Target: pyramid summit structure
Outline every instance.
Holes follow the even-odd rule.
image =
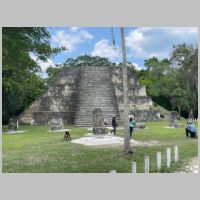
[[[97,108],[102,110],[103,117],[110,120],[114,114],[119,122],[123,120],[123,102],[122,67],[94,66],[86,66],[74,67],[65,66],[57,76],[52,85],[48,88],[47,92],[34,102],[20,115],[20,124],[48,124],[54,115],[61,115],[65,124],[73,124],[76,126],[80,126],[85,127],[92,126],[93,122],[92,114],[93,110]],[[135,76],[128,70],[128,94],[130,114],[135,116],[136,121],[153,121],[158,120],[158,110],[153,110],[152,107],[153,103],[150,97],[146,96],[146,91],[144,86],[140,86]]]

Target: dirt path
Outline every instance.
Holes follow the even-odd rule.
[[[198,173],[198,157],[194,157],[196,158],[191,159],[187,165],[184,166],[186,167],[184,167],[182,172],[180,173]]]

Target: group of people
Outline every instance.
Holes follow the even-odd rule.
[[[134,116],[133,115],[129,115],[129,128],[130,138],[132,137],[132,133],[133,133],[135,126],[136,128],[136,123],[134,119]],[[117,119],[116,121],[116,117],[115,114],[112,118],[112,124],[113,130],[112,128],[111,133],[114,133],[112,134],[116,135],[116,129],[118,126]],[[104,125],[108,125],[108,123],[109,125],[108,120],[104,120]]]
[[[196,129],[194,124],[190,121],[188,121],[186,126],[185,128],[186,138],[192,137],[190,138],[195,138],[197,137],[196,133]],[[132,138],[132,136],[135,126],[136,128],[136,123],[134,119],[134,116],[133,115],[129,115],[129,128],[130,138]],[[112,125],[113,129],[111,131],[115,136],[116,134],[116,129],[118,126],[117,120],[116,119],[116,118],[115,114],[112,118]],[[107,125],[109,124],[108,120],[104,120],[104,124]]]

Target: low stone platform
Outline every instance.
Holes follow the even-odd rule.
[[[124,143],[124,139],[123,137],[113,136],[113,135],[109,133],[106,135],[94,135],[91,133],[87,133],[86,135],[88,136],[72,140],[71,142],[74,143],[80,144],[88,146],[100,146],[107,145],[111,146],[116,145],[123,145]],[[150,141],[146,142],[138,141],[131,139],[131,146],[149,146],[160,145],[158,141]]]
[[[108,134],[108,128],[100,127],[94,127],[93,130],[93,134],[96,135]]]
[[[61,129],[57,130],[49,130],[49,132],[60,132],[71,131],[71,129]]]

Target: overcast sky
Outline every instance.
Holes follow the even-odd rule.
[[[54,27],[48,29],[51,35],[51,45],[55,47],[59,47],[64,46],[69,50],[63,52],[59,54],[53,58],[49,59],[46,63],[38,61],[38,62],[42,69],[42,76],[45,77],[45,71],[50,65],[54,66],[54,64],[60,64],[64,62],[69,58],[75,58],[78,56],[86,54],[94,56],[96,55],[109,58],[112,61],[117,63],[122,62],[121,49],[120,28],[117,27],[113,28],[114,32],[114,36],[116,43],[116,50],[112,43],[112,38],[111,27]],[[198,43],[198,27],[125,27],[126,42],[127,60],[135,64],[138,69],[144,68],[144,60],[153,56],[155,56],[161,59],[165,58],[169,58],[173,45],[185,43],[194,45]],[[33,55],[31,55],[33,59],[37,58]]]

